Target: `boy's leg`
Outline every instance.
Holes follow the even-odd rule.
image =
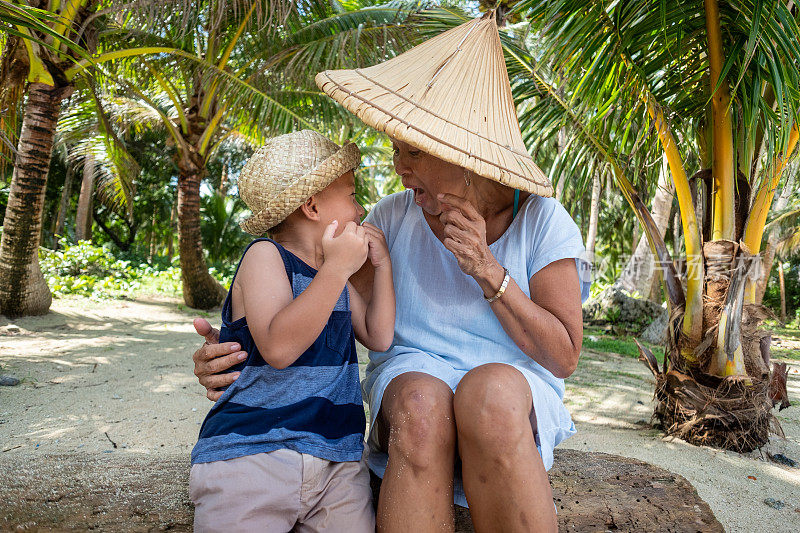
[[[364,460],[357,462],[331,462],[307,455],[303,455],[305,469],[302,499],[303,503],[303,510],[294,531],[298,533],[314,533],[318,532],[335,533],[375,533],[375,516],[370,485],[370,475]]]
[[[272,452],[246,456],[228,460],[193,465],[190,474],[190,496],[195,505],[194,531],[198,533],[207,532],[237,532],[256,531],[287,532],[292,530],[300,512],[300,493],[302,478],[302,459],[299,453],[289,450],[277,450]]]

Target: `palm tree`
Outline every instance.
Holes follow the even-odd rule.
[[[115,23],[109,15],[119,8],[100,9],[101,3],[94,0],[67,0],[50,3],[46,9],[35,8],[32,1],[26,4],[10,4],[3,2],[0,11],[0,27],[4,29],[0,81],[0,145],[6,148],[17,144],[13,154],[14,167],[0,245],[0,312],[8,316],[15,316],[47,313],[52,299],[38,265],[38,247],[40,240],[44,197],[55,132],[64,99],[73,93],[76,87],[83,86],[99,64],[130,56],[162,53],[160,49],[136,48],[115,49],[111,54],[101,51],[107,35],[99,31]],[[113,39],[128,43],[116,30],[108,33]],[[8,151],[0,149],[0,156],[10,159]],[[22,109],[21,123],[17,124],[17,112]],[[91,57],[101,47],[100,56]]]
[[[571,181],[561,188],[585,191],[597,165],[610,174],[638,219],[661,268],[671,310],[667,352],[662,368],[647,349],[641,355],[656,376],[656,417],[666,430],[692,442],[745,451],[764,444],[777,421],[771,413],[769,353],[761,352],[769,333],[758,328],[765,314],[755,302],[755,273],[765,222],[784,168],[797,143],[800,100],[800,34],[797,5],[787,1],[732,0],[721,6],[714,0],[524,0],[514,5],[511,14],[524,22],[508,25],[500,32],[524,138],[541,164],[553,166],[550,175]],[[686,275],[681,279],[659,229],[641,198],[651,195],[663,158],[667,160],[679,207],[683,242],[674,242],[675,255],[685,255]],[[470,16],[457,9],[439,9],[425,14],[421,31],[434,34],[466,21]]]
[[[208,162],[228,139],[244,140],[258,146],[265,138],[301,127],[323,130],[351,120],[313,86],[313,74],[324,68],[352,67],[398,49],[404,33],[401,23],[407,14],[401,6],[369,7],[351,11],[333,9],[339,4],[313,0],[301,2],[269,2],[244,0],[237,2],[199,2],[185,6],[181,24],[170,24],[172,10],[149,12],[129,18],[129,28],[148,27],[149,31],[130,29],[138,41],[163,50],[163,56],[133,59],[125,72],[127,94],[111,98],[117,119],[141,126],[165,130],[174,152],[174,161],[178,171],[178,212],[179,244],[184,298],[187,306],[206,309],[219,304],[225,291],[208,273],[200,232],[200,185],[206,175]]]
[[[667,354],[662,369],[649,352],[643,354],[657,378],[655,415],[667,430],[692,442],[746,451],[764,444],[774,423],[768,393],[770,368],[760,340],[770,334],[757,328],[764,314],[755,302],[755,270],[767,216],[784,168],[798,141],[800,34],[796,4],[784,1],[733,0],[720,5],[716,0],[643,0],[615,2],[600,0],[525,0],[515,7],[530,19],[541,48],[535,57],[519,36],[506,47],[515,73],[528,75],[519,82],[538,98],[532,113],[540,132],[568,126],[572,138],[570,150],[582,158],[582,151],[608,163],[620,189],[636,213],[661,264],[668,269],[665,276],[672,312]],[[649,143],[666,156],[679,205],[687,270],[683,287],[657,228],[638,195],[624,154]],[[647,172],[638,177],[654,182]],[[699,171],[690,180],[689,168]]]
[[[16,121],[13,114],[24,97],[25,103],[14,163],[14,167],[0,248],[0,312],[10,316],[45,313],[50,308],[51,296],[38,265],[38,251],[45,189],[55,131],[63,100],[74,91],[73,81],[63,74],[76,59],[86,55],[88,34],[78,38],[76,31],[96,6],[96,2],[72,0],[60,4],[52,11],[37,11],[28,6],[3,6],[3,24],[14,32],[5,39],[0,77],[0,109],[11,111],[10,116],[4,116],[4,138],[15,137]],[[68,44],[79,40],[81,48]]]
[[[124,87],[157,115],[175,147],[175,161],[179,171],[178,196],[179,245],[186,304],[206,309],[220,303],[224,291],[208,273],[202,251],[199,224],[199,190],[208,159],[228,137],[240,135],[256,140],[300,126],[311,127],[351,120],[311,85],[316,70],[356,64],[396,50],[402,34],[403,4],[346,12],[336,3],[314,0],[298,2],[255,0],[219,2],[139,2],[100,10],[95,0],[69,0],[48,11],[2,10],[0,24],[14,28],[4,43],[0,109],[15,109],[26,98],[0,252],[0,311],[9,316],[46,313],[52,298],[39,270],[37,258],[44,194],[53,138],[63,99],[106,62],[113,62],[113,74]],[[16,123],[4,116],[4,139],[16,138]],[[163,96],[173,114],[166,114],[155,101]],[[41,18],[18,22],[29,11]],[[110,16],[125,8],[125,16]],[[95,42],[99,43],[99,53],[95,56]],[[120,76],[136,82],[127,84]],[[130,61],[148,56],[150,60]]]

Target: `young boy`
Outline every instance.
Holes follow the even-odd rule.
[[[190,494],[195,504],[195,531],[299,531],[372,532],[375,526],[368,472],[362,458],[365,423],[354,337],[371,350],[386,351],[393,339],[395,310],[391,263],[383,234],[376,226],[358,224],[365,211],[355,200],[353,169],[361,162],[358,148],[350,142],[340,147],[315,132],[306,130],[274,138],[248,161],[239,178],[239,194],[254,214],[241,224],[244,230],[257,236],[269,231],[273,239],[257,238],[245,250],[222,310],[221,342],[235,341],[250,355],[237,369],[241,374],[213,406],[203,424],[191,457]],[[348,280],[369,258],[376,272],[369,301],[355,290]]]

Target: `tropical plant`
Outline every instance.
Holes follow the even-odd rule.
[[[403,3],[364,7],[364,3],[348,2],[359,9],[347,11],[338,3],[315,0],[296,2],[266,2],[257,0],[186,3],[178,19],[170,8],[134,12],[126,24],[137,40],[161,51],[161,56],[132,59],[124,74],[126,89],[112,98],[114,116],[128,124],[164,130],[174,151],[174,161],[178,171],[178,228],[184,299],[190,307],[209,308],[219,304],[225,292],[207,272],[200,231],[200,185],[207,173],[207,165],[218,149],[232,140],[259,145],[267,137],[302,127],[333,133],[338,125],[353,121],[313,85],[313,75],[321,69],[358,66],[401,48],[405,31],[401,23],[406,14]]]
[[[89,81],[103,63],[131,56],[151,54],[158,50],[137,47],[115,48],[112,54],[104,50],[111,39],[128,45],[131,41],[121,34],[116,24],[120,8],[93,0],[67,0],[51,2],[4,5],[0,12],[0,25],[9,32],[3,35],[2,60],[0,64],[0,140],[5,148],[16,146],[11,155],[0,153],[15,164],[3,224],[4,230],[0,248],[0,311],[9,316],[46,313],[52,298],[39,266],[37,251],[40,240],[44,197],[54,138],[64,100],[78,88],[91,88]],[[106,150],[114,150],[113,133],[100,127]],[[141,0],[141,6],[152,2]],[[23,117],[18,123],[19,109]]]
[[[691,441],[745,451],[764,444],[774,421],[768,394],[770,367],[761,340],[770,334],[757,328],[764,314],[755,303],[754,274],[767,216],[783,170],[796,145],[800,86],[800,32],[796,5],[786,1],[735,0],[719,4],[717,0],[643,1],[525,0],[515,8],[528,16],[540,47],[535,56],[520,37],[506,44],[510,72],[529,73],[522,82],[537,99],[530,112],[538,134],[568,128],[571,160],[590,157],[608,162],[619,188],[639,218],[662,267],[673,314],[663,368],[644,350],[643,354],[657,378],[657,417],[668,431]],[[684,288],[665,245],[639,195],[632,175],[654,184],[654,173],[634,172],[626,154],[645,155],[643,168],[655,166],[662,154],[667,159],[680,210],[687,270]]]
[[[5,39],[2,55],[2,70],[0,74],[0,107],[3,111],[3,137],[7,140],[17,138],[17,122],[15,114],[24,98],[25,102],[14,159],[14,168],[3,225],[4,229],[0,246],[0,311],[9,316],[45,313],[49,308],[52,297],[38,265],[38,251],[45,188],[56,126],[63,100],[73,92],[76,73],[66,74],[76,61],[94,51],[94,25],[83,26],[99,3],[92,0],[68,0],[62,3],[56,1],[46,9],[34,10],[32,5],[4,6],[3,26],[14,29]],[[6,16],[8,10],[19,16],[16,20]]]
[[[114,6],[87,0],[48,3],[45,9],[2,5],[0,25],[14,30],[3,36],[2,70],[0,74],[0,107],[3,111],[3,138],[17,145],[0,255],[0,310],[10,316],[47,312],[51,297],[36,260],[41,225],[43,197],[55,129],[63,99],[78,87],[92,88],[85,80],[98,73],[102,64],[122,88],[120,93],[107,92],[94,100],[97,105],[113,97],[118,117],[127,109],[130,117],[168,131],[178,172],[178,227],[185,300],[189,306],[207,308],[219,303],[224,291],[208,273],[202,251],[199,220],[199,190],[209,159],[219,147],[238,136],[258,145],[265,137],[303,126],[330,132],[353,119],[313,87],[313,73],[324,68],[349,67],[390,55],[401,46],[407,31],[401,23],[409,8],[402,1],[376,7],[370,2],[235,0],[221,2],[141,1]],[[99,144],[84,153],[116,149],[113,131],[98,120]],[[16,124],[13,113],[25,101],[21,128]]]
[[[755,272],[767,215],[784,168],[797,143],[800,100],[800,34],[797,5],[787,1],[735,0],[718,5],[717,0],[524,0],[514,5],[511,15],[522,15],[520,24],[508,24],[500,33],[524,138],[540,164],[549,171],[558,190],[586,191],[596,169],[609,172],[639,221],[661,268],[671,309],[667,354],[662,368],[647,348],[641,354],[656,376],[657,417],[667,430],[690,441],[745,451],[764,444],[777,424],[768,393],[771,372],[765,339],[770,334],[757,328],[765,314],[755,302]],[[651,196],[665,158],[679,205],[683,242],[673,242],[674,254],[684,256],[686,276],[680,277],[659,229],[642,200]],[[457,9],[440,9],[424,14],[421,30],[432,35],[466,21],[471,16]]]

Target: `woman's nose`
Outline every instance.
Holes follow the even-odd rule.
[[[394,158],[394,164],[395,172],[402,177],[405,177],[411,171],[404,157],[400,155],[396,155]]]

